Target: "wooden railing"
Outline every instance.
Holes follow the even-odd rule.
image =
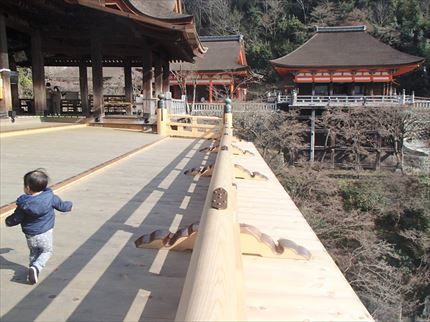
[[[190,263],[175,320],[180,321],[241,321],[246,320],[245,312],[244,285],[242,273],[242,263],[240,245],[240,227],[236,219],[237,211],[236,191],[233,185],[232,137],[233,133],[231,113],[226,113],[224,117],[225,121],[221,142],[198,230],[197,238],[195,242]]]
[[[221,135],[222,119],[218,117],[201,116],[197,116],[177,114],[169,114],[168,119],[166,125],[167,127],[167,131],[166,135],[170,136],[181,137],[204,138],[219,138]]]

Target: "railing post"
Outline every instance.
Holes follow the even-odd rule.
[[[405,104],[406,102],[406,92],[404,88],[402,91],[402,93],[401,104]]]
[[[412,91],[411,98],[411,104],[414,104],[415,102],[415,95],[414,91]]]
[[[232,121],[232,111],[231,100],[230,98],[226,98],[225,100],[224,113],[224,123],[227,127],[231,128],[233,124]]]
[[[159,94],[158,96],[159,100],[158,102],[157,117],[157,132],[159,135],[166,136],[167,134],[167,120],[168,114],[166,109],[165,98],[163,94]]]
[[[293,100],[292,104],[293,106],[297,104],[297,94],[296,90],[293,90],[292,93],[292,98]]]

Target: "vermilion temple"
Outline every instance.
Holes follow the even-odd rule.
[[[232,36],[202,36],[200,39],[203,45],[207,50],[203,57],[197,57],[194,64],[190,63],[175,63],[171,64],[171,68],[172,72],[170,81],[172,94],[174,98],[179,98],[183,95],[187,95],[188,100],[202,101],[211,102],[223,100],[226,95],[241,100],[246,98],[246,88],[244,81],[249,74],[249,69],[246,59],[243,37],[240,35]]]
[[[348,95],[391,95],[393,91],[393,83],[395,78],[419,67],[424,62],[423,58],[403,53],[379,41],[366,32],[366,26],[348,26],[346,27],[316,27],[316,33],[304,44],[292,52],[282,57],[271,61],[274,68],[284,79],[284,88],[288,93],[295,89],[299,95],[321,95],[325,96]]]

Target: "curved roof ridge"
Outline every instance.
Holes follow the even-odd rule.
[[[209,42],[228,41],[243,41],[243,35],[241,34],[237,34],[235,35],[230,35],[212,36],[200,36],[200,40],[203,42]]]
[[[356,26],[315,26],[315,30],[317,33],[336,32],[355,32],[366,31],[367,27],[364,25],[358,25]]]

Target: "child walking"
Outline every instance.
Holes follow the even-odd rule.
[[[63,212],[69,212],[72,208],[72,202],[68,201],[63,201],[53,193],[51,189],[47,187],[49,178],[44,169],[36,169],[24,175],[24,194],[19,197],[16,202],[17,207],[12,215],[6,218],[6,225],[10,227],[20,224],[23,232],[25,235],[30,252],[30,262],[28,274],[28,279],[31,284],[37,283],[39,274],[45,266],[53,251],[53,230],[55,219],[54,209]]]

